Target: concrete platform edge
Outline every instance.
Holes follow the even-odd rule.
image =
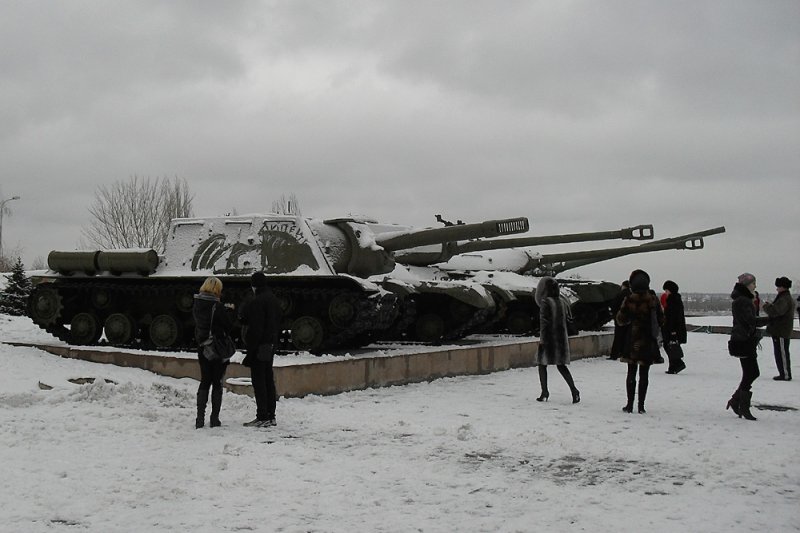
[[[317,363],[275,367],[275,379],[279,395],[283,397],[301,397],[312,394],[329,395],[350,391],[430,381],[441,378],[465,375],[476,375],[532,366],[539,340],[533,339],[518,342],[453,348],[427,352],[352,358]],[[199,379],[199,366],[196,360],[169,356],[107,351],[41,344],[7,343],[13,345],[34,347],[58,356],[125,367],[141,368],[167,377]],[[570,348],[573,360],[589,357],[608,355],[613,338],[611,333],[598,332],[598,334],[570,337]],[[248,385],[239,384],[235,378],[249,378],[249,368],[232,362],[226,373],[226,388],[235,393],[252,395],[252,388]]]

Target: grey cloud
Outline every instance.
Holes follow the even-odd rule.
[[[278,195],[295,192],[306,215],[325,218],[355,212],[398,223],[433,225],[435,214],[468,220],[528,215],[537,234],[609,229],[652,221],[660,237],[725,224],[729,233],[709,239],[707,251],[655,254],[645,264],[703,274],[708,285],[728,275],[705,274],[716,269],[739,269],[744,249],[753,269],[800,263],[797,251],[776,245],[796,239],[792,224],[776,223],[771,210],[796,220],[800,167],[800,16],[798,3],[667,2],[169,2],[141,2],[7,3],[0,6],[0,103],[0,159],[4,164],[3,193],[24,196],[4,227],[5,243],[22,242],[32,257],[77,242],[96,186],[132,176],[179,176],[188,179],[199,215],[266,210]],[[617,279],[629,263],[617,260],[585,272]]]

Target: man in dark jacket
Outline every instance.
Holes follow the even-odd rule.
[[[792,284],[791,280],[786,277],[780,277],[775,280],[777,295],[774,301],[764,303],[763,309],[769,318],[769,322],[767,326],[767,331],[772,338],[778,375],[772,378],[777,381],[791,381],[792,376],[791,371],[789,345],[792,332],[796,304],[789,291]]]
[[[246,327],[244,337],[247,354],[242,364],[251,368],[251,378],[257,409],[256,418],[243,425],[251,427],[267,427],[276,425],[275,415],[277,395],[274,381],[273,366],[274,348],[279,341],[281,317],[281,308],[278,300],[267,286],[267,279],[263,272],[256,272],[251,277],[251,285],[255,296],[242,307],[241,320]]]
[[[669,360],[669,367],[666,374],[677,374],[687,367],[683,359],[684,354],[680,344],[686,344],[687,336],[684,308],[678,286],[673,280],[667,280],[662,287],[665,292],[664,307],[664,323],[662,330],[663,344]]]

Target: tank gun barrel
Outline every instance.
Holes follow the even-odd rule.
[[[653,224],[646,224],[610,231],[603,231],[544,236],[521,237],[508,239],[480,240],[471,241],[455,245],[454,253],[458,254],[489,250],[528,247],[533,246],[579,242],[586,242],[599,240],[622,239],[645,240],[653,239]]]
[[[389,252],[424,246],[439,244],[482,237],[492,237],[522,233],[529,230],[529,223],[527,217],[520,217],[495,220],[490,220],[478,223],[454,225],[441,228],[428,228],[417,230],[394,232],[376,235],[375,242]]]
[[[726,232],[723,226],[643,244],[638,246],[584,251],[556,254],[546,254],[532,260],[531,270],[538,274],[544,274],[553,275],[564,271],[591,264],[628,255],[675,249],[680,250],[696,250],[704,248],[704,237]]]

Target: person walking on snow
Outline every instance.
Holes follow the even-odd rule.
[[[750,412],[752,394],[751,388],[753,383],[760,375],[757,359],[757,348],[760,338],[760,333],[757,328],[768,323],[768,317],[758,317],[753,302],[755,296],[756,282],[755,276],[746,272],[739,276],[731,294],[733,325],[728,345],[730,355],[739,358],[742,370],[742,376],[739,386],[726,405],[726,409],[731,408],[737,416],[752,420],[757,420]]]
[[[681,345],[687,343],[687,335],[684,308],[678,286],[673,280],[668,280],[663,284],[664,296],[663,301],[664,323],[662,330],[663,344],[668,357],[669,363],[667,374],[677,374],[687,367],[683,359],[684,355]]]
[[[777,295],[773,302],[764,302],[763,309],[769,319],[767,331],[772,338],[775,358],[778,374],[773,379],[777,381],[791,381],[792,377],[789,348],[793,327],[794,316],[796,305],[789,291],[793,282],[786,277],[780,277],[775,280]]]
[[[631,414],[637,385],[636,381],[637,369],[639,374],[638,395],[638,413],[645,413],[645,401],[649,383],[649,369],[652,364],[662,363],[659,344],[660,330],[664,320],[658,297],[649,287],[650,277],[645,271],[637,269],[632,272],[629,280],[632,293],[625,298],[615,318],[617,323],[628,328],[620,361],[626,363],[628,367],[626,381],[627,404],[621,410]]]
[[[553,277],[544,277],[539,280],[535,294],[535,300],[540,309],[540,318],[539,349],[536,357],[541,387],[541,394],[536,401],[547,401],[549,397],[547,378],[547,365],[555,365],[558,370],[570,388],[573,403],[580,403],[580,394],[574,383],[573,378],[567,366],[570,362],[569,340],[567,326],[567,315],[569,311],[564,301],[560,297],[558,282]]]

